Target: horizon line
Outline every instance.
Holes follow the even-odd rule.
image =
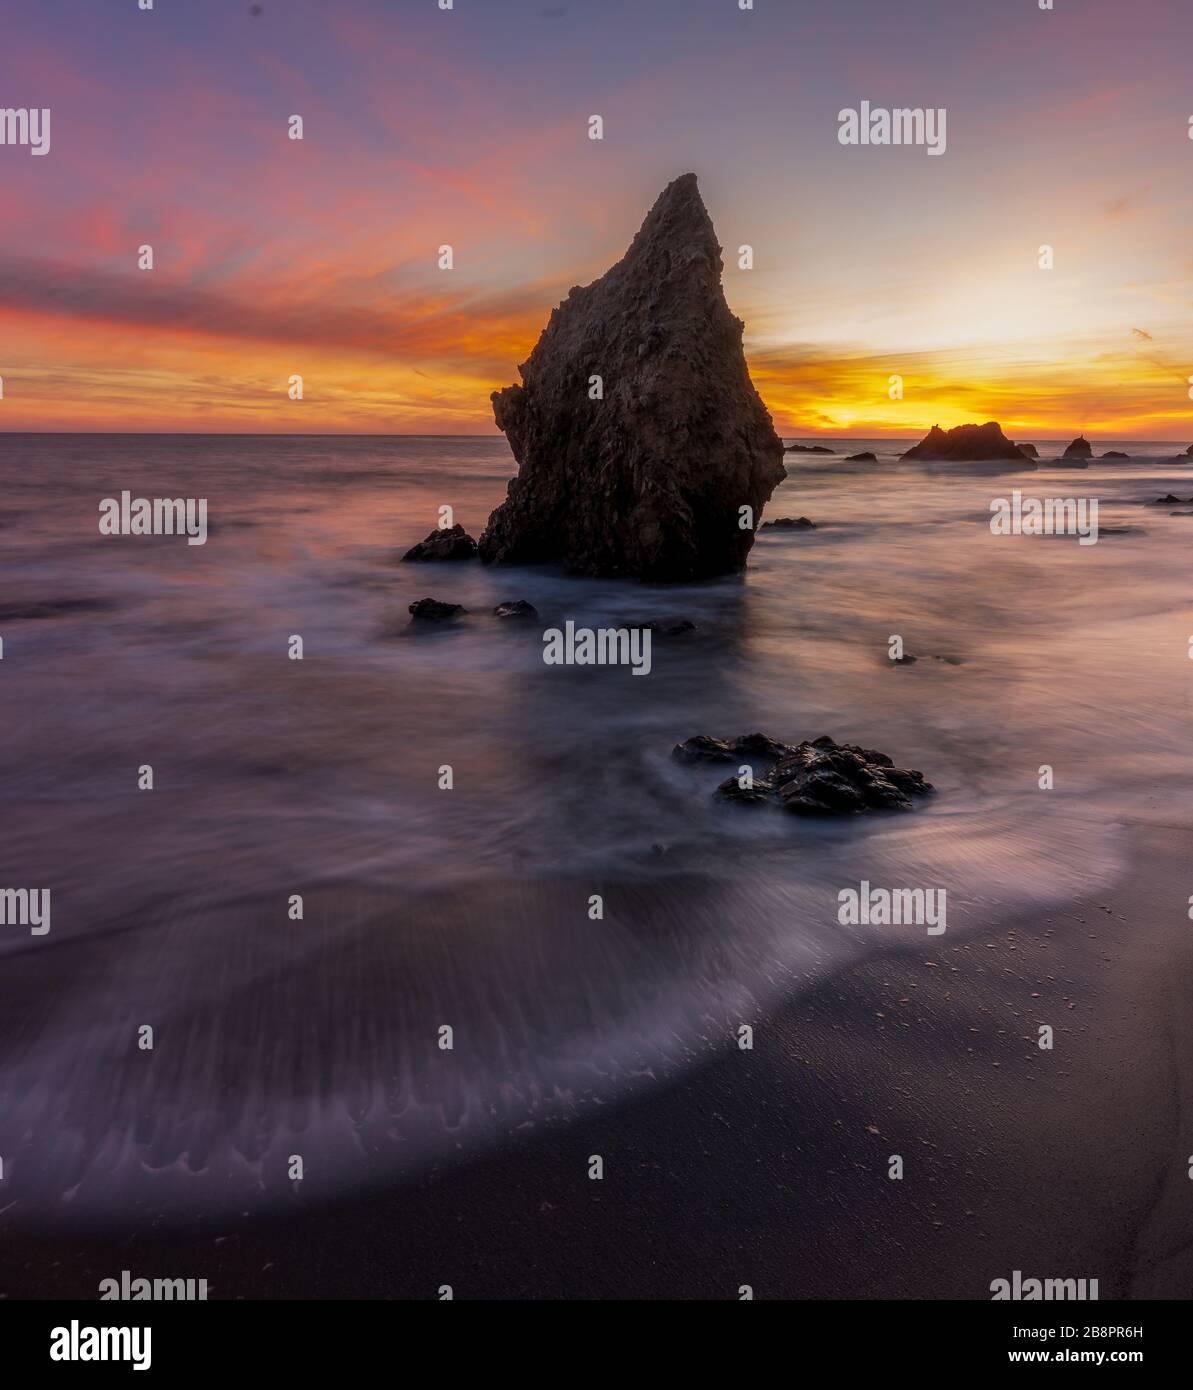
[[[329,431],[313,432],[279,431],[110,430],[30,430],[0,429],[0,438],[7,436],[66,437],[91,437],[294,438],[382,439],[397,438],[498,440],[507,438],[503,433],[480,434],[476,433],[457,434],[445,432],[345,432]],[[922,440],[924,436],[920,433],[902,435],[791,433],[783,434],[776,432],[779,440],[861,440],[899,442],[906,440]],[[1174,438],[1148,438],[1106,434],[1099,437],[1112,442],[1178,444],[1181,440]],[[1066,438],[1037,435],[1029,442],[1064,443]],[[1081,431],[1074,438],[1090,438]]]

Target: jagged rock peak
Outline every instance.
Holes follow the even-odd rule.
[[[521,372],[522,382],[492,394],[496,423],[506,434],[520,469],[478,543],[486,563],[561,562],[578,573],[671,581],[696,579],[741,569],[754,540],[753,529],[740,525],[741,508],[749,506],[755,527],[767,498],[785,475],[781,443],[749,376],[742,348],[743,323],[730,312],[721,287],[721,251],[694,174],[685,174],[664,188],[622,259],[589,286],[574,288],[554,312]]]

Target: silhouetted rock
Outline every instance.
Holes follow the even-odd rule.
[[[424,597],[410,604],[408,608],[414,622],[442,622],[453,618],[458,614],[466,611],[462,605],[441,602],[428,597]]]
[[[1026,457],[1037,460],[1039,456],[1037,448],[1034,444],[1028,443],[1017,443],[1015,447]]]
[[[816,529],[816,524],[806,517],[802,516],[797,518],[784,517],[763,523],[760,529],[776,529],[799,530]]]
[[[784,447],[784,452],[796,452],[827,455],[836,452],[829,448],[822,446],[809,446],[801,444],[792,444]]]
[[[1185,452],[1186,456],[1193,456],[1193,445],[1190,445]]]
[[[1079,436],[1067,447],[1061,457],[1065,459],[1090,459],[1093,455],[1092,445],[1083,436]]]
[[[742,348],[743,323],[729,311],[721,288],[721,251],[692,173],[667,185],[622,260],[588,287],[574,288],[555,311],[521,372],[523,382],[493,394],[495,421],[508,438],[520,469],[478,543],[482,561],[505,564],[560,561],[579,573],[663,581],[693,580],[742,569],[754,541],[753,527],[740,525],[740,507],[752,507],[754,525],[772,491],[785,477],[781,443],[749,376]],[[590,398],[598,376],[603,399]]]
[[[852,745],[839,745],[828,735],[792,746],[758,733],[727,741],[700,735],[674,747],[674,757],[685,762],[732,762],[752,767],[752,785],[742,786],[736,773],[717,788],[720,797],[745,804],[773,804],[800,815],[839,815],[886,809],[911,810],[912,798],[933,792],[920,771],[896,768],[886,754]]]
[[[401,557],[406,562],[464,560],[473,558],[477,553],[477,542],[466,533],[460,524],[447,528],[434,530],[422,541],[413,546]]]
[[[539,615],[537,610],[528,601],[520,600],[502,602],[494,608],[493,612],[496,617],[504,619],[508,618],[519,619],[537,619]]]
[[[844,461],[854,461],[877,462],[877,456],[873,453],[868,451],[864,451],[851,456],[847,456]]]
[[[1101,457],[1105,459],[1130,459],[1129,455],[1125,453],[1116,451],[1106,451]]]
[[[1187,499],[1182,499],[1170,493],[1145,504],[1150,506],[1163,507],[1177,505],[1183,505],[1187,503],[1193,503],[1193,498]]]
[[[1005,435],[996,421],[979,425],[962,425],[945,432],[935,425],[922,441],[904,454],[902,458],[913,460],[953,461],[1023,460],[1025,456]]]

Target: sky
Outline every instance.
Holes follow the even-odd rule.
[[[732,0],[453,0],[216,0],[70,0],[16,4],[0,9],[0,108],[50,108],[50,152],[0,144],[0,430],[60,430],[495,434],[489,393],[513,381],[555,304],[618,260],[665,183],[694,170],[725,251],[725,295],[743,321],[750,372],[782,435],[921,436],[929,426],[998,419],[1012,438],[1193,439],[1193,65],[1193,4],[1180,0],[948,0]],[[841,145],[839,112],[870,106],[944,108],[946,149]],[[290,116],[303,116],[303,140],[288,138]],[[153,247],[153,270],[138,268],[140,246]],[[590,116],[603,117],[604,139],[589,139]],[[753,268],[739,268],[737,247],[753,247]]]

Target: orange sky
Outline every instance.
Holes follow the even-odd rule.
[[[783,435],[907,435],[993,417],[1015,438],[1193,439],[1193,254],[1187,250],[1191,186],[1186,65],[1193,11],[1170,0],[1091,1],[1075,14],[962,14],[944,0],[925,0],[921,26],[874,0],[857,0],[854,14],[795,12],[743,15],[715,0],[603,7],[477,14],[362,1],[250,18],[244,6],[102,18],[80,0],[66,0],[5,35],[0,93],[54,110],[53,148],[46,158],[0,146],[0,430],[494,433],[488,393],[511,382],[555,304],[622,254],[655,195],[670,178],[693,167],[726,250],[725,293],[743,320],[752,376]],[[864,97],[873,104],[934,104],[949,110],[949,151],[847,149],[836,142],[837,110]],[[604,113],[606,140],[586,139],[590,112]],[[290,113],[303,113],[304,141],[285,138]],[[139,245],[154,246],[154,270],[136,269]],[[754,246],[754,269],[738,269],[736,248]],[[455,268],[437,268],[440,244],[453,244]],[[290,375],[303,376],[304,400],[288,398]],[[1038,265],[1043,243],[1054,247],[1054,269]],[[889,377],[899,375],[904,398],[890,399]]]

